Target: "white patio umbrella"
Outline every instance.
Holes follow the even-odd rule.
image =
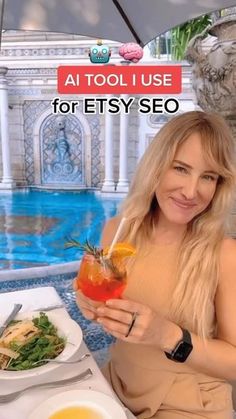
[[[108,39],[123,42],[136,42],[143,46],[155,37],[171,28],[200,15],[231,6],[236,5],[236,0],[1,0],[0,3],[4,11],[2,25],[2,29],[36,30],[71,33],[89,36],[96,38]]]

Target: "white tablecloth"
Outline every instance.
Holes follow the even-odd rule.
[[[56,369],[37,378],[37,382],[53,381],[53,380],[66,378],[72,376],[89,368],[93,371],[93,376],[87,380],[62,387],[50,389],[40,389],[27,392],[18,399],[10,403],[0,405],[0,419],[26,419],[32,410],[43,401],[56,394],[65,391],[79,389],[89,389],[96,390],[116,398],[110,386],[103,376],[92,356],[78,364],[72,365],[61,365]],[[0,325],[11,309],[14,303],[22,303],[23,305],[21,312],[26,311],[35,310],[40,307],[44,307],[57,304],[61,302],[60,298],[56,291],[53,287],[42,287],[39,288],[0,294]],[[28,378],[27,381],[21,382],[17,380],[6,380],[0,379],[0,394],[10,393],[26,386],[32,384],[32,378]],[[83,342],[79,349],[78,353],[74,357],[78,357],[84,353],[89,352],[84,342]],[[136,418],[126,409],[127,418],[130,419]],[[64,307],[56,310],[63,311],[68,317],[68,314]]]

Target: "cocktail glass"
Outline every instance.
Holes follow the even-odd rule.
[[[124,258],[107,259],[103,258],[99,259],[90,254],[85,254],[82,259],[79,271],[77,277],[77,283],[78,287],[83,293],[83,294],[91,299],[104,302],[109,299],[114,298],[120,298],[126,286],[126,272]]]

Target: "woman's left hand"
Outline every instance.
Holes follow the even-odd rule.
[[[161,342],[163,329],[169,321],[157,313],[147,306],[130,300],[122,299],[111,299],[113,300],[108,300],[104,306],[97,309],[98,316],[97,321],[103,326],[104,330],[119,339],[121,339],[131,343],[138,343],[161,346]]]

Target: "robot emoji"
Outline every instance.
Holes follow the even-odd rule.
[[[90,60],[91,62],[96,64],[98,63],[105,64],[103,63],[108,63],[110,58],[111,54],[110,48],[106,45],[103,44],[101,40],[98,40],[96,45],[91,46],[89,53]]]

